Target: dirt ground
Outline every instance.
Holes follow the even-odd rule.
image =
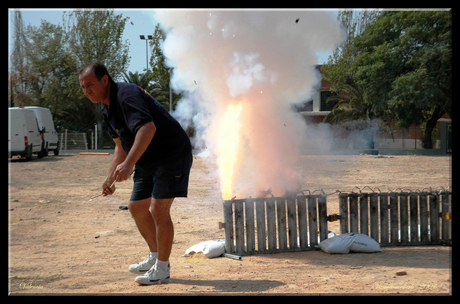
[[[181,257],[190,246],[203,241],[224,238],[224,230],[217,230],[217,222],[223,220],[222,203],[217,179],[208,173],[216,170],[205,165],[202,159],[195,157],[190,179],[189,198],[177,198],[172,208],[175,237],[171,259],[171,283],[151,286],[141,286],[134,282],[135,275],[128,271],[128,265],[144,260],[149,251],[139,233],[129,212],[117,207],[127,204],[132,186],[131,180],[118,184],[116,193],[111,197],[100,197],[92,201],[87,198],[99,193],[112,156],[86,156],[75,154],[69,154],[28,161],[9,159],[9,294],[120,294],[199,295],[297,294],[452,294],[451,246],[396,247],[382,247],[383,253],[330,255],[320,250],[300,252],[244,256],[240,261],[222,257],[210,259],[201,254],[190,257]],[[354,155],[350,156],[302,156],[298,166],[302,168],[305,189],[313,190],[323,188],[326,194],[338,190],[351,191],[353,187],[377,187],[383,190],[401,188],[417,189],[445,187],[451,186],[451,157]],[[328,214],[338,213],[338,195],[330,195],[328,199]],[[338,222],[329,223],[329,230],[339,233]],[[407,275],[395,275],[400,271],[405,271]]]

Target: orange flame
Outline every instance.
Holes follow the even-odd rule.
[[[240,119],[241,113],[243,108],[241,103],[236,104],[230,104],[220,118],[217,126],[219,131],[218,145],[219,155],[217,160],[219,169],[220,178],[222,182],[221,187],[222,195],[224,200],[230,200],[232,196],[232,191],[235,178],[235,172],[237,172],[237,167],[238,155],[241,149],[240,138],[242,125]]]

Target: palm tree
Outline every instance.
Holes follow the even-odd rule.
[[[125,71],[123,74],[124,74],[124,81],[128,83],[132,83],[136,84],[148,92],[152,92],[155,86],[151,84],[153,80],[152,74],[149,70],[148,72],[139,74],[137,71],[135,73],[129,72],[128,75]]]
[[[167,109],[170,110],[170,95],[169,82],[167,86],[162,86],[160,82],[154,82],[152,70],[145,73],[139,74],[138,72],[132,73],[133,72],[124,73],[124,81],[128,83],[132,83],[136,84],[145,90]],[[172,92],[173,102],[173,109],[182,96],[181,94],[177,94],[174,92]]]
[[[341,122],[354,120],[361,119],[368,120],[372,119],[373,115],[371,107],[365,101],[363,89],[360,85],[352,85],[344,83],[338,86],[336,90],[345,92],[348,96],[343,96],[337,95],[327,98],[326,102],[338,101],[329,114],[325,117],[323,122],[327,122],[334,124]]]
[[[357,84],[349,84],[345,83],[338,86],[336,90],[345,92],[347,96],[343,96],[337,95],[329,97],[325,102],[338,101],[329,114],[324,118],[323,122],[328,122],[331,124],[338,124],[343,126],[341,127],[349,128],[347,122],[357,122],[352,124],[354,128],[362,129],[369,125],[375,124],[378,120],[379,128],[383,131],[390,132],[394,142],[394,131],[390,124],[392,118],[391,113],[378,113],[381,115],[376,115],[371,103],[366,102],[363,87]],[[377,121],[375,118],[378,116]]]

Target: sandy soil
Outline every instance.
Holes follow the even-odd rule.
[[[451,246],[384,247],[382,253],[333,255],[318,251],[245,256],[240,260],[221,258],[207,259],[202,253],[191,257],[182,257],[186,249],[198,242],[224,238],[224,230],[218,230],[216,223],[223,220],[222,205],[217,179],[209,175],[215,170],[206,166],[200,158],[195,157],[191,175],[189,198],[176,200],[172,208],[172,216],[175,227],[175,238],[171,259],[171,283],[152,286],[141,286],[134,282],[135,275],[128,271],[128,266],[144,259],[149,251],[138,231],[129,211],[121,210],[117,206],[127,204],[132,186],[132,180],[118,184],[116,195],[88,201],[89,196],[98,194],[112,156],[88,156],[67,154],[40,159],[34,158],[30,163],[14,159],[9,161],[9,294],[72,294],[117,293],[210,295],[275,294],[408,294],[420,293],[451,294]],[[451,185],[451,157],[354,155],[356,156],[302,156],[299,165],[303,170],[304,188],[313,190],[323,188],[327,194],[336,190],[349,191],[355,186],[385,189],[407,188],[414,189],[446,187]],[[330,195],[328,199],[328,214],[338,213],[338,195]],[[329,223],[329,230],[339,233],[338,222]],[[407,275],[395,275],[399,271],[405,271]]]

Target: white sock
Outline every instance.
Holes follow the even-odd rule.
[[[157,259],[156,262],[156,267],[160,269],[165,272],[169,271],[168,270],[168,266],[169,262],[167,261],[161,261]]]
[[[156,260],[157,256],[157,252],[150,252],[149,256],[151,257],[149,258],[155,258]]]

